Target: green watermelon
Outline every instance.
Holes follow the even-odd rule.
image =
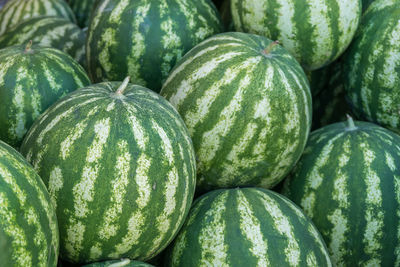
[[[18,148],[25,134],[38,116],[53,103],[61,97],[72,91],[89,84],[90,82],[83,68],[68,55],[58,49],[41,47],[40,46],[28,44],[9,47],[0,50],[0,139],[5,142],[17,148]]]
[[[71,7],[76,17],[79,26],[83,28],[88,27],[89,25],[89,19],[91,15],[93,9],[97,0],[67,0],[67,1]]]
[[[400,262],[400,158],[400,137],[392,132],[374,124],[366,122],[354,122],[350,117],[348,122],[332,124],[313,132],[302,157],[289,179],[285,182],[283,192],[288,197],[303,208],[307,215],[312,219],[324,238],[330,252],[333,263],[337,266],[399,266]]]
[[[176,63],[187,51],[206,38],[222,31],[222,24],[217,10],[210,0],[155,0],[151,1],[145,0],[130,1],[112,0],[105,0],[100,2],[94,12],[88,34],[88,38],[86,46],[89,76],[96,82],[107,80],[122,80],[125,76],[129,75],[134,83],[145,86],[157,92],[161,89],[162,83],[167,77],[171,69]]]
[[[389,0],[376,0],[370,6],[363,16],[360,28],[357,35],[349,49],[346,55],[344,67],[344,84],[347,96],[351,104],[353,112],[358,118],[379,124],[400,134],[400,78],[399,74],[400,62],[400,25],[399,21],[400,15],[400,2]]]
[[[341,55],[350,43],[355,33],[358,26],[361,13],[361,0],[332,0],[328,1],[314,0],[231,0],[231,8],[234,25],[236,30],[240,31],[253,33],[267,37],[271,39],[280,41],[285,48],[289,50],[304,67],[309,70],[314,70],[322,67],[332,62]]]
[[[75,17],[72,11],[68,5],[64,0],[9,0],[0,11],[0,35],[13,26],[14,26],[26,19],[39,16],[52,16],[61,17],[69,20],[75,23],[76,21]]]
[[[130,259],[120,259],[122,260],[117,260],[101,262],[92,263],[92,264],[85,265],[82,267],[150,267],[154,266],[143,262],[128,260]]]
[[[212,191],[197,199],[190,210],[189,216],[170,249],[166,263],[167,266],[233,266],[320,266],[331,266],[329,255],[323,240],[315,227],[299,208],[284,197],[274,192],[259,188],[237,188]]]
[[[7,30],[4,34],[0,36],[0,48],[4,48],[10,46],[20,44],[25,44],[32,40],[34,44],[60,49],[70,55],[82,65],[85,65],[85,43],[86,35],[77,25],[63,18],[44,16],[41,17],[36,17],[28,19]]]
[[[43,267],[57,266],[57,261],[59,249],[59,237],[56,214],[51,204],[49,195],[42,181],[29,163],[16,151],[6,144],[0,141],[0,254],[0,265],[10,267],[45,266]]]
[[[198,190],[206,190],[222,187],[232,187],[250,185],[270,188],[285,177],[300,157],[306,143],[311,123],[311,96],[307,78],[298,62],[282,47],[264,37],[242,33],[223,33],[210,38],[192,49],[176,66],[162,88],[161,95],[171,102],[183,118],[191,135],[197,156]]]
[[[165,99],[148,89],[135,85],[128,84],[127,78],[124,83],[110,82],[93,85],[71,93],[48,109],[34,124],[24,140],[20,150],[33,165],[46,184],[57,211],[60,233],[60,254],[63,259],[76,263],[87,263],[104,260],[125,258],[146,260],[155,256],[170,243],[184,221],[193,199],[195,183],[195,159],[193,147],[185,125],[177,112]]]

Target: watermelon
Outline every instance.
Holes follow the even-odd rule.
[[[69,20],[75,23],[76,21],[75,17],[72,11],[68,5],[64,0],[9,0],[0,11],[0,35],[13,26],[14,26],[26,19],[33,17],[42,16],[52,16],[61,17]]]
[[[400,25],[399,21],[400,15],[400,2],[388,0],[376,0],[370,6],[363,16],[360,29],[357,35],[347,53],[344,66],[344,84],[347,97],[351,104],[353,112],[358,118],[379,124],[400,134],[400,78],[399,74],[400,62]]]
[[[170,249],[166,263],[167,266],[274,266],[331,266],[329,255],[323,240],[315,227],[299,208],[284,197],[274,192],[259,188],[238,188],[234,189],[224,189],[212,191],[197,199],[190,210],[189,216]]]
[[[288,197],[303,208],[307,215],[312,219],[324,238],[330,252],[333,263],[337,266],[400,266],[400,238],[399,234],[400,220],[400,137],[388,130],[377,125],[367,122],[354,122],[349,116],[349,121],[329,125],[311,133],[309,141],[302,157],[289,179],[285,182],[283,192]]]
[[[57,266],[57,262],[59,247],[59,237],[56,214],[54,209],[50,201],[50,197],[43,182],[31,166],[18,152],[8,145],[0,141],[0,252],[0,266],[44,266],[48,267],[53,266]]]
[[[157,0],[150,1],[146,0],[129,1],[111,0],[100,1],[94,12],[88,34],[88,38],[86,46],[89,75],[94,82],[113,80],[122,80],[125,76],[129,75],[134,83],[145,86],[157,92],[161,89],[162,83],[167,77],[171,69],[182,56],[194,46],[208,37],[222,31],[222,24],[217,10],[210,0],[173,0],[169,1]]]
[[[81,87],[88,85],[90,82],[83,68],[68,55],[58,49],[41,47],[30,43],[27,45],[19,45],[0,49],[0,139],[16,148],[20,145],[25,134],[38,116],[46,109],[57,100],[68,93]]]
[[[143,262],[128,260],[130,259],[122,259],[120,260],[114,260],[110,261],[100,262],[84,265],[83,267],[150,267],[154,266]]]
[[[223,33],[210,38],[192,49],[176,66],[163,86],[161,93],[178,111],[186,123],[192,138],[197,157],[197,188],[202,191],[223,187],[231,187],[251,185],[269,188],[276,184],[285,177],[300,157],[306,143],[311,123],[311,99],[308,81],[301,66],[287,51],[275,42],[260,36],[242,33]]]
[[[7,30],[4,34],[0,36],[0,48],[4,48],[10,46],[20,44],[25,44],[32,40],[34,44],[60,49],[70,55],[82,65],[85,65],[85,41],[86,37],[84,32],[75,24],[66,19],[46,16],[41,16],[28,19]]]
[[[234,25],[236,30],[246,32],[258,34],[281,42],[283,46],[289,50],[306,70],[314,70],[322,67],[332,62],[341,55],[350,43],[355,33],[359,23],[361,12],[361,0],[332,0],[328,1],[314,0],[231,0],[231,8]]]
[[[76,17],[78,25],[83,28],[88,27],[89,25],[89,19],[91,15],[91,13],[97,0],[68,0],[68,2]]]
[[[155,256],[170,243],[184,221],[193,199],[195,183],[195,161],[194,150],[187,129],[175,109],[162,97],[150,90],[136,85],[128,84],[128,78],[123,82],[106,82],[86,87],[71,93],[48,109],[34,124],[24,140],[20,150],[33,165],[46,184],[57,211],[60,233],[60,254],[63,259],[75,263],[85,263],[124,258],[146,260]]]

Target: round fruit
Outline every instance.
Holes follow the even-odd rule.
[[[400,14],[400,2],[388,0],[376,0],[371,4],[366,13],[364,13],[359,31],[351,46],[346,54],[344,69],[344,84],[347,96],[351,103],[354,114],[359,118],[377,123],[400,134],[400,78],[399,74],[400,62],[400,26],[399,22]]]
[[[308,81],[300,65],[285,49],[264,37],[242,33],[224,33],[213,37],[203,42],[190,51],[176,66],[162,88],[161,94],[169,100],[182,116],[190,132],[196,152],[198,165],[198,188],[208,190],[213,188],[251,185],[269,188],[276,184],[287,175],[301,155],[305,146],[311,123],[311,101]]]
[[[331,266],[328,252],[321,236],[311,222],[302,212],[299,208],[282,196],[269,190],[257,188],[245,188],[241,189],[229,189],[212,191],[197,199],[193,205],[186,221],[168,253],[169,257],[166,262],[166,266],[322,266]]]
[[[61,17],[69,20],[75,23],[76,21],[73,12],[68,5],[64,0],[26,0],[22,1],[18,0],[9,0],[3,7],[0,11],[0,35],[1,35],[13,26],[14,26],[26,19],[39,16],[52,16]]]
[[[347,123],[338,123],[327,126],[312,133],[304,153],[290,178],[285,183],[283,193],[303,208],[307,215],[312,219],[324,238],[330,252],[333,263],[337,266],[396,266],[400,258],[399,248],[400,196],[400,137],[392,132],[373,124],[365,122],[353,122],[351,117]]]
[[[86,46],[89,76],[96,82],[107,80],[121,80],[127,75],[131,76],[133,82],[147,87],[157,92],[161,89],[162,83],[167,77],[171,69],[182,56],[194,46],[208,37],[222,31],[222,25],[217,10],[210,0],[156,0],[150,1],[146,0],[126,1],[111,0],[100,2],[94,12],[88,34],[88,38]]]
[[[193,147],[187,130],[179,115],[165,99],[148,89],[135,85],[128,84],[127,78],[124,83],[112,82],[97,84],[73,92],[49,108],[35,123],[27,135],[21,147],[21,151],[33,165],[44,181],[56,205],[61,239],[60,254],[63,259],[77,263],[86,263],[114,259],[126,258],[144,260],[154,257],[169,244],[183,223],[193,199],[195,183],[195,160]]]
[[[56,214],[51,204],[49,195],[42,181],[33,169],[19,153],[9,146],[0,141],[0,252],[0,266],[57,266],[57,262],[59,247],[59,239]]]
[[[25,134],[38,116],[53,103],[61,97],[72,91],[89,84],[90,82],[83,68],[68,55],[57,49],[51,48],[46,48],[29,44],[9,47],[0,50],[0,131],[0,139],[17,148],[20,144]]]
[[[358,26],[361,13],[361,0],[288,0],[231,0],[231,7],[232,15],[235,28],[239,31],[249,32],[265,36],[271,39],[280,41],[285,48],[308,70],[314,70],[322,67],[332,62],[342,54],[352,40]]]
[[[4,34],[0,36],[0,48],[4,48],[10,46],[20,44],[25,44],[32,40],[34,44],[37,44],[43,46],[56,48],[63,51],[71,56],[82,65],[84,65],[85,57],[85,42],[86,36],[84,32],[75,24],[66,19],[46,16],[41,16],[28,19],[7,30]]]

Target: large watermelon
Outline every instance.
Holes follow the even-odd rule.
[[[218,190],[207,193],[195,201],[185,223],[167,254],[169,256],[166,262],[166,266],[221,266],[225,267],[258,266],[331,266],[329,255],[323,240],[315,227],[298,207],[281,195],[268,190],[257,188],[232,189]]]
[[[75,16],[70,8],[67,3],[63,0],[9,0],[0,11],[0,35],[2,35],[5,31],[11,27],[16,25],[24,20],[32,17],[43,16],[55,16],[65,18],[72,22],[76,22]]]
[[[84,65],[85,57],[85,43],[86,35],[77,25],[64,18],[51,17],[47,16],[41,16],[28,19],[7,30],[4,34],[0,36],[0,48],[4,48],[10,46],[20,44],[25,44],[32,40],[34,44],[60,49],[70,55],[82,65]]]
[[[70,0],[66,1],[68,2],[72,9],[76,17],[79,26],[83,28],[88,27],[89,25],[89,20],[96,2],[100,1],[98,0]]]
[[[42,181],[33,169],[19,153],[9,146],[0,141],[0,265],[10,267],[32,266],[31,267],[39,266],[48,267],[57,265],[57,261],[59,248],[59,238],[56,214],[51,204],[49,195]]]
[[[88,85],[90,82],[83,68],[68,55],[58,49],[41,47],[29,44],[9,47],[0,50],[0,139],[15,147],[19,147],[23,137],[34,121],[41,113],[57,100],[68,93],[81,87]]]
[[[362,119],[377,123],[400,134],[400,44],[400,2],[389,0],[375,0],[364,14],[358,34],[346,54],[346,60],[344,66],[345,79],[344,83],[348,98],[351,103],[354,114],[358,117]]]
[[[86,45],[89,76],[96,82],[107,80],[121,80],[128,75],[132,78],[132,82],[145,86],[159,93],[163,82],[167,77],[171,69],[182,56],[194,46],[208,37],[222,31],[222,25],[217,10],[210,0],[155,0],[151,1],[145,0],[130,1],[114,0],[105,0],[99,3],[94,13],[88,33],[87,47]]]
[[[313,221],[323,236],[331,254],[332,261],[338,266],[400,266],[400,238],[399,234],[400,220],[400,136],[374,124],[365,122],[353,122],[351,117],[347,123],[338,123],[327,126],[316,131],[311,134],[305,152],[291,176],[284,185],[284,194],[303,208]]]
[[[361,0],[288,0],[231,0],[231,8],[234,25],[237,30],[262,35],[274,40],[279,40],[296,58],[307,70],[314,70],[324,66],[333,61],[341,55],[350,43],[358,26],[361,13]]]
[[[198,169],[198,188],[206,190],[219,187],[233,187],[247,185],[254,185],[269,188],[285,177],[300,157],[306,143],[311,123],[311,106],[310,91],[307,78],[297,61],[282,47],[264,37],[242,33],[223,33],[215,36],[203,42],[190,51],[177,65],[162,88],[161,94],[174,105],[186,123],[192,138],[197,155]]]
[[[194,193],[195,181],[195,159],[193,147],[185,125],[177,112],[165,99],[148,89],[135,85],[128,84],[126,79],[123,84],[119,82],[111,82],[94,85],[73,92],[48,109],[37,121],[26,136],[20,150],[33,165],[46,184],[57,209],[61,241],[60,252],[62,258],[72,262],[82,263],[112,259],[126,258],[144,260],[151,258],[159,253],[173,238],[184,221],[190,207]]]

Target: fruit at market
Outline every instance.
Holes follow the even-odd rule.
[[[0,49],[0,130],[0,139],[16,148],[18,148],[25,134],[38,116],[46,109],[60,98],[70,92],[84,86],[88,85],[90,82],[83,68],[74,60],[68,55],[58,49],[41,47],[36,45],[26,44]]]
[[[110,82],[93,85],[73,92],[49,108],[34,124],[24,140],[20,150],[33,165],[46,184],[57,211],[60,231],[60,254],[62,258],[71,262],[82,263],[124,258],[146,260],[154,257],[169,244],[183,223],[188,212],[193,198],[195,185],[195,159],[193,147],[185,125],[177,112],[165,99],[148,89],[128,83],[127,79],[123,82]]]
[[[4,48],[10,46],[20,44],[25,44],[32,40],[34,44],[37,44],[41,46],[51,47],[59,49],[70,55],[82,65],[84,65],[85,59],[85,42],[86,36],[84,32],[75,24],[66,19],[56,17],[42,16],[28,19],[7,30],[4,34],[0,36],[0,48]]]
[[[55,211],[51,205],[50,198],[45,186],[30,164],[15,150],[6,144],[0,141],[0,252],[0,265],[9,267],[13,266],[17,267],[22,266],[57,266],[57,262],[59,247],[59,238],[56,215]]]
[[[86,45],[89,76],[94,82],[120,80],[129,75],[133,83],[145,86],[157,92],[161,89],[162,83],[167,77],[171,69],[184,54],[197,44],[207,38],[222,31],[223,26],[217,10],[210,0],[173,0],[169,1],[157,0],[152,1],[144,0],[131,1],[107,0],[99,3],[93,14],[93,18],[89,27],[87,45]]]
[[[89,25],[89,20],[93,9],[95,4],[99,0],[67,0],[67,1],[71,7],[76,17],[78,25],[82,28],[90,26]]]
[[[400,134],[400,80],[399,76],[400,60],[400,24],[399,20],[400,16],[400,2],[387,0],[375,0],[370,6],[367,11],[363,16],[360,28],[357,35],[346,53],[344,68],[344,83],[347,96],[351,104],[354,114],[361,119],[377,123]]]
[[[364,122],[354,122],[350,118],[349,121],[329,125],[311,133],[309,141],[302,157],[291,176],[285,183],[283,193],[304,209],[305,213],[311,218],[324,238],[330,252],[332,261],[337,266],[397,266],[400,259],[399,247],[400,197],[400,137],[388,130],[372,123]]]
[[[306,143],[311,123],[311,96],[307,78],[298,62],[281,46],[264,37],[242,33],[224,33],[212,37],[198,45],[183,57],[171,73],[160,92],[178,111],[184,120],[190,132],[196,152],[198,176],[197,185],[199,190],[207,190],[220,187],[232,187],[250,185],[269,188],[276,184],[287,175],[300,157]]]
[[[3,7],[0,11],[0,35],[13,26],[14,26],[26,19],[33,17],[42,16],[52,16],[61,17],[69,20],[72,22],[76,22],[73,12],[68,5],[64,0],[9,0]]]
[[[293,54],[303,67],[309,70],[314,70],[322,67],[332,62],[341,55],[350,43],[355,33],[359,23],[361,12],[361,0],[331,0],[327,1],[315,0],[231,0],[231,6],[232,16],[234,24],[236,30],[265,36],[271,39],[280,41],[285,48]]]
[[[233,189],[218,190],[207,193],[195,201],[185,223],[167,254],[169,256],[166,262],[166,266],[287,266],[332,266],[325,244],[316,228],[298,207],[284,197],[274,192],[259,188],[237,188]]]
[[[84,267],[150,267],[154,266],[143,262],[135,261],[127,259],[122,259],[120,260],[116,260],[101,262],[92,263],[87,265],[82,266]]]

